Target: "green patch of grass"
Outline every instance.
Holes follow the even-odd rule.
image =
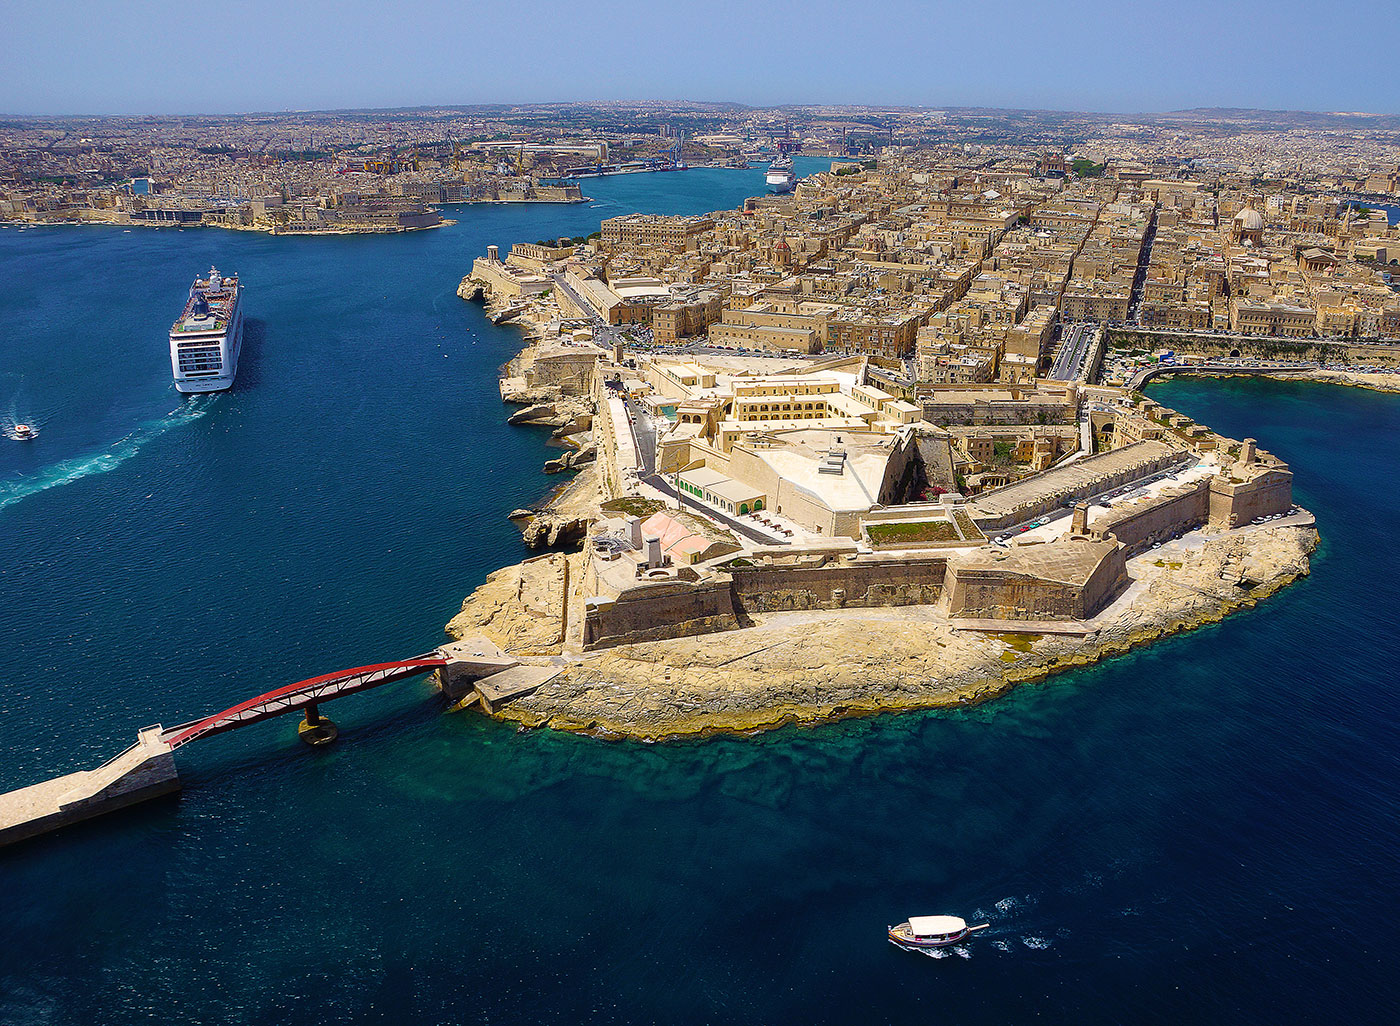
[[[729,561],[722,565],[726,568],[748,568],[754,565],[752,561],[743,557],[739,557]]]
[[[947,542],[960,540],[957,529],[948,521],[939,520],[935,521],[872,524],[867,529],[873,545],[903,544],[925,542]]]
[[[636,516],[644,518],[664,509],[666,505],[660,501],[630,496],[611,500],[602,504],[601,509],[605,512]]]
[[[1004,663],[1012,663],[1017,661],[1018,657],[1014,652],[1006,651],[1000,654],[1000,660]]]

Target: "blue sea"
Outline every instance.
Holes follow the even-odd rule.
[[[1400,998],[1392,915],[1400,895],[1400,649],[1397,645],[1400,402],[1393,396],[1307,383],[1231,380],[1154,385],[1153,396],[1234,437],[1249,435],[1293,464],[1298,499],[1317,513],[1324,539],[1311,576],[1246,614],[966,711],[881,717],[742,739],[650,746],[515,729],[444,709],[424,681],[409,681],[324,707],[343,731],[337,744],[316,752],[297,742],[290,716],[181,749],[184,793],[0,852],[0,1024],[240,1023],[1241,1023],[1394,1021]],[[0,229],[0,421],[37,423],[35,442],[0,441],[0,789],[95,765],[131,742],[140,725],[180,722],[317,673],[424,652],[485,574],[525,555],[506,513],[547,493],[545,431],[506,427],[493,378],[521,343],[453,291],[484,246],[583,233],[621,211],[696,212],[732,206],[763,188],[761,168],[590,179],[587,207],[455,207],[456,226],[394,237],[278,238],[210,230]],[[171,388],[165,335],[193,276],[213,263],[244,278],[250,323],[236,388],[225,395],[183,401]],[[972,942],[933,958],[893,949],[883,930],[910,915],[943,911],[992,924]]]

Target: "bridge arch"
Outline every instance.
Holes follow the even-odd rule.
[[[200,738],[246,725],[332,699],[438,669],[446,665],[446,658],[433,654],[409,659],[357,667],[317,676],[252,698],[214,714],[164,731],[162,739],[172,750]]]

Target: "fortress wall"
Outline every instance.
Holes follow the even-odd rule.
[[[732,570],[735,606],[743,612],[935,604],[941,596],[946,568],[946,558],[940,556],[887,562],[836,563],[820,567],[758,567]]]
[[[590,599],[585,608],[583,643],[585,649],[596,649],[615,645],[687,636],[736,629],[740,624],[735,612],[729,581],[725,576],[696,582],[670,580],[655,584],[644,584],[620,594],[614,599],[604,598]]]
[[[1109,340],[1111,348],[1170,349],[1203,356],[1208,359],[1236,356],[1248,359],[1273,360],[1300,360],[1324,363],[1351,362],[1366,365],[1400,365],[1400,345],[1389,339],[1378,345],[1356,345],[1343,340],[1335,342],[1262,336],[1253,338],[1233,337],[1222,338],[1187,333],[1142,331],[1129,331],[1114,329]]]
[[[1293,503],[1291,490],[1292,472],[1284,469],[1274,468],[1257,474],[1248,480],[1236,483],[1237,479],[1219,475],[1211,479],[1209,508],[1209,525],[1212,530],[1222,530],[1247,524],[1256,518],[1289,511]]]
[[[1047,425],[1073,423],[1076,412],[1075,407],[1058,400],[1042,402],[1015,401],[1011,402],[940,403],[926,398],[923,402],[923,421],[945,427],[960,425],[993,425],[1024,426],[1029,423]]]
[[[471,278],[486,282],[493,296],[498,298],[515,299],[528,294],[534,294],[546,291],[552,287],[552,283],[546,279],[517,278],[505,265],[480,256],[473,263]]]
[[[526,375],[528,384],[532,386],[558,386],[565,395],[587,395],[594,371],[602,355],[599,351],[591,348],[572,351],[537,353],[532,368]]]
[[[1099,518],[1092,527],[1096,535],[1113,535],[1124,547],[1128,556],[1136,555],[1156,542],[1166,541],[1206,522],[1209,514],[1210,496],[1209,478],[1166,490],[1149,503],[1141,501],[1122,507],[1115,507],[1109,516]]]
[[[986,532],[992,532],[1053,511],[1066,501],[1084,499],[1125,484],[1137,481],[1177,463],[1186,451],[1150,442],[1137,442],[1119,449],[1089,457],[1061,469],[1052,470],[1032,478],[980,494],[970,505],[969,511],[978,527]],[[980,513],[978,508],[1004,498],[1009,493],[1022,498],[1007,512]],[[1133,451],[1144,455],[1136,459],[1119,455],[1130,451],[1134,446],[1145,447]]]
[[[1075,615],[1076,619],[1089,619],[1098,613],[1114,599],[1130,582],[1127,571],[1125,549],[1120,545],[1107,555],[1095,569],[1081,590],[1077,601]]]
[[[1078,605],[1079,589],[1068,584],[992,569],[955,568],[950,584],[949,615],[957,617],[1034,620],[1064,620],[1076,618]]]
[[[1085,620],[1096,614],[1126,586],[1128,580],[1122,547],[1116,547],[1105,555],[1082,585],[995,567],[954,567],[949,582],[949,615],[955,617],[1018,620]]]

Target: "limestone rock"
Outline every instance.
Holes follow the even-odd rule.
[[[473,280],[470,276],[466,276],[461,281],[457,290],[457,295],[464,300],[473,301],[480,301],[484,299],[485,291],[484,283]]]
[[[553,474],[567,470],[576,469],[595,460],[597,455],[596,446],[591,444],[580,449],[567,451],[558,458],[547,461],[544,466],[544,473]]]
[[[586,516],[573,516],[544,513],[534,518],[526,527],[522,533],[523,542],[530,548],[553,547],[581,542],[586,536],[593,518]]]
[[[503,404],[530,406],[555,403],[561,398],[558,386],[543,386],[527,387],[522,379],[517,378],[501,381],[501,396]]]
[[[497,325],[501,325],[509,322],[521,316],[527,311],[527,307],[523,304],[517,304],[505,308],[501,310],[488,315],[490,320]]]
[[[559,438],[590,431],[592,427],[593,416],[591,412],[584,412],[573,416],[569,421],[563,424],[554,431],[552,437]]]
[[[1310,528],[1251,529],[1208,540],[1196,549],[1161,559],[1152,551],[1129,563],[1136,589],[1108,611],[1089,636],[996,634],[954,629],[934,605],[763,613],[755,626],[723,633],[627,645],[591,652],[566,673],[495,715],[526,724],[589,732],[599,736],[662,739],[725,731],[742,732],[892,710],[964,705],[992,698],[1015,686],[1122,652],[1165,635],[1217,621],[1233,610],[1249,606],[1307,572],[1318,535]]]
[[[514,425],[525,424],[560,428],[577,423],[586,418],[591,426],[592,411],[586,401],[580,400],[556,399],[551,401],[539,402],[518,411],[509,417],[507,423]]]
[[[580,557],[551,553],[495,572],[464,601],[461,612],[447,624],[445,632],[455,640],[481,634],[513,655],[556,652],[563,641],[565,600],[570,578],[580,567],[570,567],[570,558],[579,563]]]
[[[507,420],[509,425],[536,424],[545,422],[557,416],[554,404],[545,403],[528,406],[511,415]]]

